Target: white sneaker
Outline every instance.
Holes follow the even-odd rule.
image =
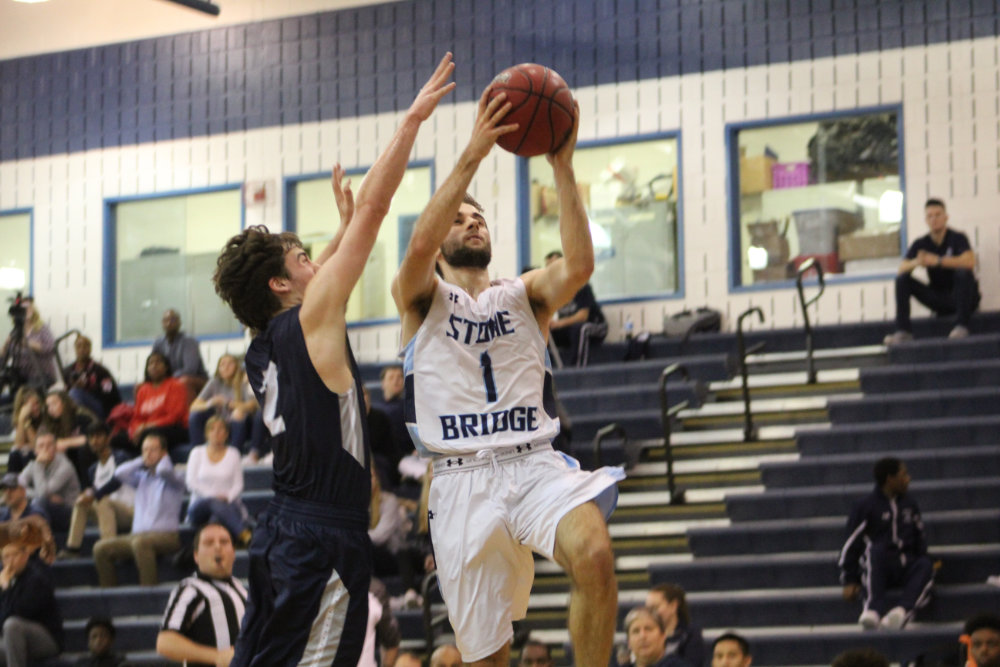
[[[882,619],[880,625],[884,628],[894,630],[899,630],[905,625],[907,618],[907,612],[903,607],[897,606],[890,610]]]
[[[889,346],[913,340],[913,336],[911,332],[901,330],[897,331],[884,337],[884,344]]]
[[[986,580],[986,584],[993,586],[1000,587],[1000,575],[990,575]]]
[[[948,339],[958,339],[965,338],[969,336],[969,332],[968,328],[962,325],[956,325],[949,334]]]
[[[858,622],[864,630],[874,630],[879,626],[880,618],[879,614],[874,610],[869,609],[862,612]]]

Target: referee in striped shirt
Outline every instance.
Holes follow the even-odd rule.
[[[243,617],[247,594],[243,585],[232,575],[235,553],[231,536],[226,528],[216,523],[207,523],[197,532],[194,539],[194,557],[198,570],[195,574],[181,581],[170,596],[156,645],[157,653],[169,659],[185,663],[190,667],[204,665],[209,667],[228,666],[233,655],[235,643]]]

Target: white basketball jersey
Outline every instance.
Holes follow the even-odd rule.
[[[406,380],[406,422],[419,452],[434,454],[472,453],[487,449],[550,440],[560,432],[552,394],[552,377],[546,344],[529,303],[522,279],[496,281],[475,300],[465,290],[439,279],[431,307],[419,330],[403,351]]]

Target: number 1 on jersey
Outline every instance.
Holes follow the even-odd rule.
[[[487,402],[497,402],[497,391],[492,366],[492,361],[487,351],[481,353],[480,362],[483,372],[483,378],[486,391]]]

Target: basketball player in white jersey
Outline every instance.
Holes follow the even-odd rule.
[[[618,468],[587,472],[551,449],[550,441],[558,432],[546,346],[549,319],[589,280],[595,262],[586,213],[578,195],[572,163],[577,129],[558,152],[549,156],[559,197],[563,259],[519,278],[491,282],[488,273],[491,243],[482,208],[466,194],[471,179],[500,136],[518,127],[501,124],[510,107],[503,94],[489,102],[486,89],[480,99],[473,136],[456,165],[419,218],[391,290],[401,317],[405,356],[407,425],[420,452],[436,457],[428,513],[441,587],[463,660],[474,665],[508,665],[513,620],[524,618],[534,573],[532,550],[556,561],[568,572],[572,584],[569,625],[577,666],[606,667],[611,650],[617,610],[617,594],[612,551],[604,513],[593,500],[604,501],[608,512],[616,496],[615,481],[623,476]]]

